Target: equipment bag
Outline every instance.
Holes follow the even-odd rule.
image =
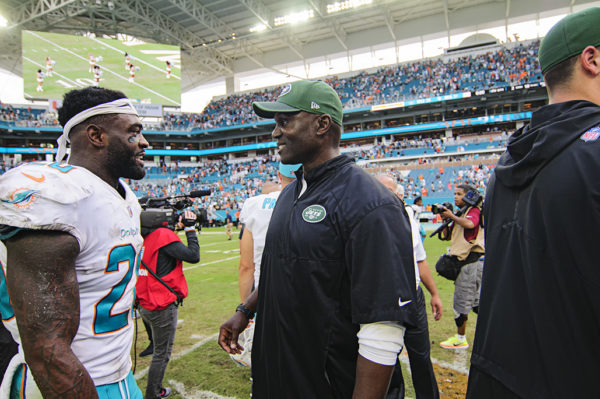
[[[462,266],[462,262],[458,261],[457,257],[448,255],[442,255],[437,262],[435,267],[438,274],[447,279],[453,281],[455,281],[459,274]]]
[[[477,261],[480,257],[485,254],[473,252],[468,255],[466,259],[460,262],[457,257],[453,255],[442,255],[437,262],[435,267],[438,274],[447,279],[452,281],[456,280],[463,266]]]

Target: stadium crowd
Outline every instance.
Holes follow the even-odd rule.
[[[0,103],[0,121],[12,122],[18,126],[34,127],[53,126],[59,126],[56,112],[48,112],[45,110],[28,107],[19,107],[8,104]]]
[[[225,161],[212,161],[193,167],[176,166],[146,167],[147,176],[144,180],[130,182],[132,189],[140,197],[165,197],[185,194],[195,190],[212,190],[211,195],[194,200],[194,209],[205,208],[211,214],[215,215],[214,219],[221,220],[225,213],[216,211],[232,210],[234,214],[241,209],[245,200],[260,193],[265,182],[277,180],[277,163],[271,156],[235,164],[230,164]],[[396,168],[386,168],[386,173],[395,177],[397,183],[403,187],[406,199],[410,201],[418,197],[424,198],[426,204],[436,201],[440,198],[446,200],[452,197],[454,191],[460,184],[469,184],[483,192],[495,165],[482,159],[480,163],[464,166],[436,167],[409,170]]]
[[[542,77],[537,60],[539,40],[508,46],[499,46],[494,50],[479,54],[472,54],[447,59],[436,58],[384,67],[372,72],[363,71],[353,76],[345,77],[333,76],[324,80],[338,92],[345,110],[383,103],[388,103],[443,95],[466,91],[484,90],[528,83],[541,82]],[[261,120],[252,110],[252,102],[275,100],[282,87],[272,87],[245,93],[237,94],[212,100],[201,113],[165,112],[160,123],[148,123],[146,128],[153,130],[189,131],[195,129],[208,129],[253,123]],[[2,105],[0,120],[12,121],[25,126],[57,126],[56,113]]]
[[[538,40],[525,44],[519,44],[513,47],[504,47],[481,54],[464,56],[448,60],[439,58],[402,64],[381,68],[374,72],[363,72],[351,77],[331,77],[324,80],[339,93],[345,109],[349,109],[383,103],[387,103],[442,95],[465,91],[473,91],[529,83],[538,82],[542,79],[537,60]],[[211,101],[201,114],[171,114],[166,119],[165,126],[184,126],[205,129],[251,123],[261,120],[252,110],[252,103],[258,101],[273,101],[282,88],[276,87],[248,93],[238,94]]]
[[[466,139],[456,138],[426,137],[418,136],[415,138],[405,138],[386,144],[384,143],[375,145],[367,149],[363,148],[354,153],[356,160],[376,160],[388,158],[394,158],[406,156],[418,156],[422,154],[432,154],[459,153],[487,148],[505,148],[508,136],[507,132],[503,132],[499,135],[481,136]]]
[[[229,209],[237,212],[247,198],[260,194],[264,181],[277,181],[278,159],[274,156],[262,156],[240,162],[229,162],[225,160],[207,161],[190,166],[177,162],[145,166],[146,176],[143,180],[133,180],[129,182],[132,189],[138,197],[163,197],[181,195],[196,190],[211,189],[212,195],[195,200],[195,209],[204,208],[210,212]],[[489,163],[482,157],[481,164],[465,166],[447,167],[435,167],[432,160],[425,158],[416,159],[412,161],[414,165],[432,164],[430,168],[409,170],[392,168],[385,171],[396,177],[397,182],[403,186],[408,200],[417,197],[450,197],[455,187],[465,182],[483,190],[494,165]],[[504,147],[506,138],[505,132],[491,140],[485,136],[468,137],[450,140],[421,136],[400,139],[389,144],[379,144],[359,147],[351,146],[345,147],[343,151],[357,160],[370,160],[404,156],[402,150],[413,150],[421,153],[432,149],[441,154],[447,147],[446,143],[451,143],[453,148],[463,148],[471,144],[490,144]],[[15,166],[15,162],[4,160],[0,161],[0,175]],[[474,158],[460,155],[454,158],[465,160]]]

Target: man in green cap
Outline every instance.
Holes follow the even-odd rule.
[[[415,325],[416,290],[410,224],[401,202],[384,186],[356,165],[353,159],[339,153],[342,118],[342,105],[336,92],[324,82],[298,81],[286,87],[275,103],[253,103],[254,109],[259,116],[275,119],[276,124],[272,134],[277,143],[281,161],[287,164],[302,163],[303,167],[297,174],[298,179],[287,186],[279,195],[269,226],[261,263],[261,273],[258,288],[244,303],[239,305],[233,317],[221,326],[219,344],[229,353],[238,353],[243,349],[236,340],[255,313],[257,317],[252,354],[253,398],[383,398],[387,391],[393,367],[402,348],[405,327]]]
[[[599,396],[597,377],[600,373],[600,275],[597,251],[600,226],[600,48],[600,8],[591,8],[566,16],[551,29],[540,45],[539,60],[549,94],[549,104],[534,112],[530,124],[513,133],[489,183],[484,208],[486,251],[479,312],[471,361],[467,398],[590,398]]]

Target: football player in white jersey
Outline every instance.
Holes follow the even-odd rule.
[[[141,132],[142,125],[134,108],[121,92],[94,87],[67,92],[58,118],[64,129],[59,141],[56,162],[35,162],[15,168],[0,176],[0,238],[6,246],[6,259],[0,259],[0,305],[5,324],[20,345],[19,352],[12,360],[0,390],[0,397],[37,397],[56,398],[142,398],[131,372],[130,350],[133,336],[132,307],[142,240],[139,221],[140,206],[133,192],[120,178],[141,179],[145,173],[142,160],[147,143]],[[69,140],[72,150],[67,162],[62,162]]]
[[[238,284],[242,304],[255,288],[259,287],[260,267],[268,227],[277,199],[284,188],[296,179],[294,172],[300,168],[302,164],[284,164],[280,163],[278,175],[281,184],[276,186],[275,190],[265,190],[270,187],[269,182],[264,184],[262,194],[249,198],[244,202],[240,215],[240,220],[244,226],[240,241],[240,252],[239,275]],[[250,322],[248,326],[240,335],[240,341],[245,349],[239,354],[230,354],[231,358],[238,364],[247,367],[251,366],[251,353],[254,330],[254,322]]]
[[[244,229],[240,241],[240,253],[239,276],[238,284],[239,288],[241,301],[244,302],[250,294],[258,285],[260,273],[260,265],[267,231],[271,216],[278,197],[281,191],[290,183],[296,179],[294,172],[301,167],[301,164],[291,164],[289,165],[280,163],[278,175],[281,184],[273,191],[265,192],[264,188],[268,186],[267,182],[263,187],[263,191],[260,195],[248,198],[244,203],[240,215],[240,221],[244,224]]]

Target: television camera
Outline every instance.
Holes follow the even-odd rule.
[[[463,196],[462,201],[466,204],[454,214],[459,217],[463,215],[470,207],[474,207],[479,206],[483,199],[483,197],[478,191],[474,190],[470,190]],[[432,213],[437,214],[442,213],[446,208],[453,211],[452,204],[445,203],[442,205],[437,204],[432,206]],[[451,222],[452,224],[452,219],[447,219],[440,227],[430,234],[430,238],[437,234],[440,234]]]
[[[139,199],[142,210],[140,217],[141,227],[148,229],[155,229],[161,227],[169,228],[174,231],[179,219],[179,215],[178,211],[181,211],[192,206],[193,202],[190,198],[197,198],[210,195],[212,190],[195,190],[187,194],[165,197],[159,197],[155,198],[143,197]],[[196,219],[190,219],[183,217],[182,222],[184,226],[196,226],[199,228],[208,220],[206,209],[201,209],[196,213]]]

